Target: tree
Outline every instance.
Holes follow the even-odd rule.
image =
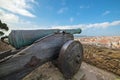
[[[6,23],[2,23],[0,19],[0,27],[1,31],[0,32],[0,36],[4,35],[4,34],[3,30],[8,31],[9,29]]]

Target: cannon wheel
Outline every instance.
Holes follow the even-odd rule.
[[[65,78],[72,78],[72,77],[79,69],[81,65],[83,57],[83,48],[80,42],[78,41],[71,40],[67,42],[62,46],[62,47],[60,51],[60,53],[58,59],[58,66],[60,69],[60,70],[63,74]]]

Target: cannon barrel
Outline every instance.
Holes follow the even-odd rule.
[[[17,49],[19,49],[19,48],[27,46],[31,44],[38,39],[48,35],[51,34],[59,32],[63,32],[73,34],[77,34],[81,33],[81,29],[80,28],[78,29],[47,29],[33,30],[12,30],[8,37],[9,43],[10,44]]]
[[[21,78],[22,78],[37,67],[38,67],[44,63],[48,61],[50,61],[56,59],[58,56],[61,48],[67,41],[72,40],[74,39],[72,34],[68,34],[59,33],[55,34],[52,34],[44,37],[40,39],[39,39],[33,43],[33,44],[27,47],[16,54],[12,56],[11,54],[12,57],[6,61],[2,63],[0,63],[0,80],[21,80]]]

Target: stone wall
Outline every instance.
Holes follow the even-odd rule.
[[[102,68],[106,70],[110,71],[116,74],[120,75],[120,50],[116,49],[110,49],[103,47],[99,47],[91,45],[84,44],[83,46],[84,48],[84,61],[88,63],[96,66],[100,68]]]

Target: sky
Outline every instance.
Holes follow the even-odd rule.
[[[25,29],[29,30],[38,29],[67,29],[80,28],[82,29],[82,33],[79,35],[94,36],[120,36],[120,0],[0,0],[0,19],[1,21],[6,23],[10,29],[10,31],[14,29],[15,30]]]

